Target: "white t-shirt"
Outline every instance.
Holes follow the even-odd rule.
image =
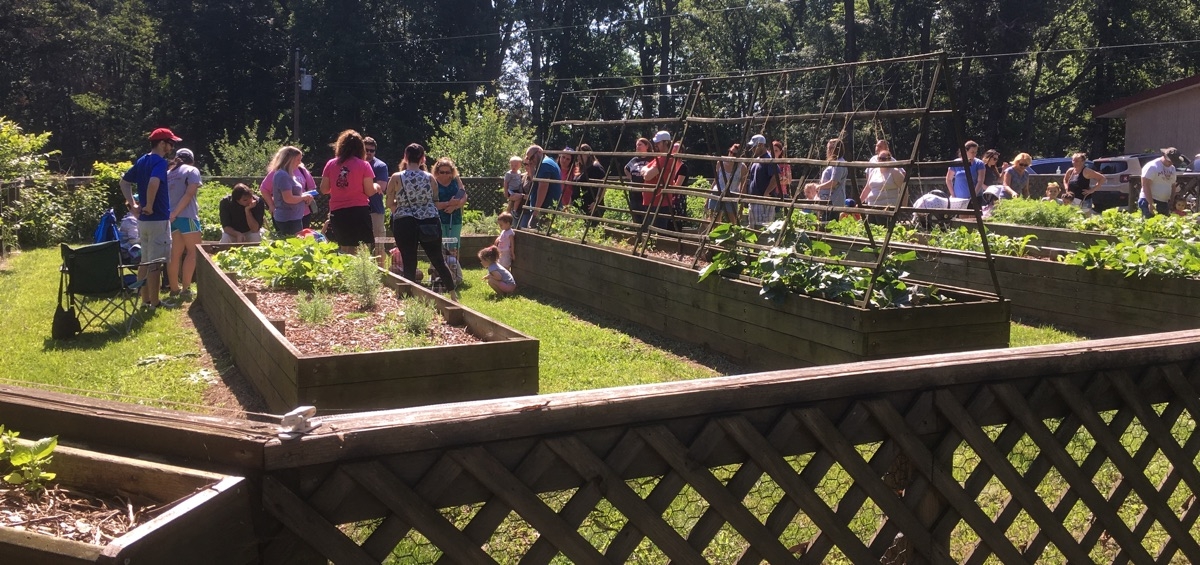
[[[925,194],[916,200],[913,204],[913,208],[924,209],[943,209],[948,208],[961,209],[965,209],[970,200],[961,198],[948,198],[939,196],[932,194]]]
[[[1169,201],[1171,194],[1171,188],[1175,182],[1176,174],[1176,170],[1174,166],[1167,165],[1161,157],[1146,164],[1142,169],[1141,174],[1142,182],[1151,181],[1151,196],[1154,200],[1164,202]]]
[[[903,173],[896,169],[868,169],[866,185],[868,192],[866,199],[867,204],[879,206],[898,206],[900,189],[903,181]]]

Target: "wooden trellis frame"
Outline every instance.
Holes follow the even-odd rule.
[[[674,140],[682,140],[692,124],[709,128],[724,125],[741,125],[743,140],[753,131],[764,131],[768,124],[811,123],[835,128],[840,120],[842,133],[856,121],[906,118],[917,122],[908,158],[891,163],[917,173],[920,168],[945,167],[955,163],[948,161],[921,161],[921,151],[930,118],[953,119],[959,147],[964,142],[954,105],[944,54],[939,53],[873,61],[848,63],[721,77],[707,77],[663,83],[684,93],[679,116],[634,118],[632,114],[639,86],[596,88],[562,93],[551,127],[571,127],[576,144],[584,142],[590,128],[619,128],[618,144],[629,126],[676,126],[680,129]],[[621,176],[599,182],[562,181],[565,186],[599,189],[601,195],[591,209],[579,214],[561,210],[532,208],[551,218],[540,226],[547,234],[553,230],[553,218],[560,216],[588,220],[582,238],[585,242],[593,227],[601,225],[634,230],[632,253],[644,255],[653,238],[661,237],[698,243],[693,265],[700,259],[709,240],[704,235],[713,223],[689,218],[672,218],[701,224],[696,233],[662,229],[653,225],[663,208],[657,207],[642,214],[642,222],[628,222],[600,217],[608,210],[634,212],[604,206],[603,191],[612,186],[628,191],[715,198],[710,194],[671,185],[664,174],[653,185],[632,186]],[[738,204],[767,205],[787,210],[784,229],[789,229],[799,209],[828,214],[852,213],[861,216],[866,231],[866,247],[875,250],[875,260],[865,263],[842,261],[844,265],[868,268],[871,273],[866,294],[855,305],[870,308],[870,295],[887,258],[893,230],[897,221],[914,212],[908,205],[910,175],[906,175],[899,194],[900,205],[884,208],[846,207],[842,203],[804,200],[799,187],[786,199],[738,194],[732,198]],[[921,102],[913,107],[864,109],[865,96],[849,111],[833,111],[839,98],[854,97],[856,70],[867,68],[887,68],[913,64],[931,67]],[[774,113],[776,102],[768,93],[788,89],[791,78],[825,75],[825,92],[817,112]],[[719,90],[716,86],[736,81],[753,83],[750,105],[760,104],[763,112],[731,116],[702,115],[697,109],[703,101],[708,113],[713,113],[705,90]],[[807,158],[777,158],[766,161],[744,157],[735,159],[683,152],[665,155],[693,162],[733,161],[743,163],[770,162],[808,168],[819,172],[819,167],[840,166],[855,171],[878,167],[869,161],[830,161],[811,155]],[[622,92],[630,102],[622,119],[608,120],[594,119],[596,98]],[[950,213],[973,217],[990,265],[992,256],[979,209],[926,209],[921,212]],[[568,96],[590,101],[587,119],[559,119]],[[882,242],[877,243],[870,228],[871,221],[881,221],[887,227]],[[640,154],[620,151],[592,151],[596,157],[627,158]],[[994,271],[991,276],[996,297],[1003,295]],[[853,187],[857,181],[851,173],[846,181]],[[728,201],[724,194],[714,197],[722,204]],[[819,258],[799,254],[798,258],[811,261]],[[937,107],[944,97],[950,108]],[[564,151],[548,150],[554,156]],[[801,181],[816,178],[806,174]]]

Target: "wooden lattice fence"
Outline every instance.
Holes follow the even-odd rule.
[[[328,418],[318,433],[295,442],[267,444],[263,504],[284,526],[264,550],[267,563],[333,560],[337,563],[609,563],[1035,562],[1200,562],[1194,494],[1200,486],[1196,460],[1200,442],[1191,434],[1200,411],[1198,331],[1141,338],[884,361],[670,384]]]

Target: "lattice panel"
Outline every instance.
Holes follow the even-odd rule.
[[[285,562],[306,544],[335,563],[779,563],[950,562],[975,563],[1200,562],[1197,529],[1200,439],[1192,434],[1200,406],[1194,385],[1178,366],[1167,365],[1139,373],[1121,372],[953,387],[820,406],[803,404],[752,413],[715,415],[697,424],[648,423],[597,435],[581,433],[539,438],[514,458],[511,443],[482,444],[446,450],[432,459],[399,455],[335,465],[314,488],[289,488],[269,477],[263,482],[266,507],[295,535],[278,538],[267,553],[267,562]],[[346,520],[346,500],[373,500],[378,520]],[[479,502],[443,506],[442,501],[476,492]],[[424,460],[422,472],[405,467]]]

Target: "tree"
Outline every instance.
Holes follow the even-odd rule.
[[[296,142],[288,141],[292,136],[290,130],[285,128],[280,133],[274,124],[263,131],[259,121],[255,120],[251,125],[247,126],[237,139],[231,140],[228,131],[219,139],[214,142],[212,149],[216,170],[220,175],[239,177],[258,177],[265,174],[266,168],[276,152],[285,145],[296,145]],[[282,121],[283,116],[279,116],[276,121]]]
[[[449,156],[454,160],[462,176],[500,176],[506,171],[510,155],[522,155],[533,139],[534,132],[532,128],[511,123],[506,114],[498,106],[495,98],[484,98],[475,102],[468,102],[465,95],[454,96],[449,121],[438,128],[438,133],[431,138],[429,153],[431,157]]]

